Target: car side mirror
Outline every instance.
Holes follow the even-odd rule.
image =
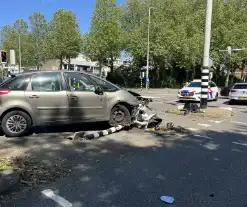
[[[103,95],[104,92],[102,88],[98,86],[96,86],[95,91],[95,93],[99,95]]]

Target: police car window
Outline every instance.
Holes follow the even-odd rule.
[[[15,91],[22,91],[26,90],[28,84],[31,77],[31,74],[27,74],[29,75],[20,75],[7,80],[8,81],[3,82],[0,86],[0,88],[2,88]]]
[[[190,82],[188,86],[189,87],[201,87],[201,82]]]
[[[70,73],[65,73],[65,79],[71,91],[84,91],[93,92],[95,91],[95,87],[93,83],[84,75],[79,73],[75,73],[69,72]]]
[[[214,82],[210,82],[210,87],[216,87],[216,84]]]
[[[98,85],[102,87],[105,92],[114,92],[119,90],[120,88],[109,82],[100,78],[94,76],[90,76],[91,80],[92,78],[94,82],[95,81]]]

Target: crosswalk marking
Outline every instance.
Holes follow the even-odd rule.
[[[192,128],[188,128],[188,130],[193,131],[198,131],[198,129]]]
[[[247,147],[247,144],[245,143],[233,142],[231,143],[234,144],[245,146]]]
[[[224,120],[219,121],[215,120],[207,120],[210,122],[218,124],[223,122]]]
[[[205,124],[200,124],[200,123],[197,125],[205,127],[208,128],[206,127],[211,127],[213,125]]]
[[[247,125],[247,123],[243,122],[233,121],[229,121],[232,123],[238,124]]]
[[[62,207],[71,207],[73,206],[72,203],[71,203],[65,199],[60,196],[56,194],[50,189],[45,189],[47,190],[43,190],[41,193],[55,202]]]
[[[197,134],[192,136],[203,138],[210,139],[211,141],[212,138],[205,135],[201,135]]]

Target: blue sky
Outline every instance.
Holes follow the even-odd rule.
[[[39,12],[45,15],[48,20],[50,20],[54,12],[58,9],[66,9],[71,10],[76,13],[78,21],[80,26],[80,30],[83,32],[87,31],[90,26],[90,20],[96,0],[10,0],[8,1],[2,1],[6,4],[1,3],[1,10],[0,27],[1,27],[7,24],[13,24],[16,19],[21,19],[28,20],[29,15],[35,12]],[[124,0],[118,0],[119,5],[124,2]]]

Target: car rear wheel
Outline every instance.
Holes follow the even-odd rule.
[[[123,125],[130,124],[131,122],[131,116],[129,111],[125,106],[121,105],[117,105],[113,107],[111,111],[109,123],[112,126]]]
[[[10,111],[4,116],[1,123],[3,132],[9,137],[17,137],[26,135],[29,131],[31,127],[31,119],[29,115],[22,111]]]

